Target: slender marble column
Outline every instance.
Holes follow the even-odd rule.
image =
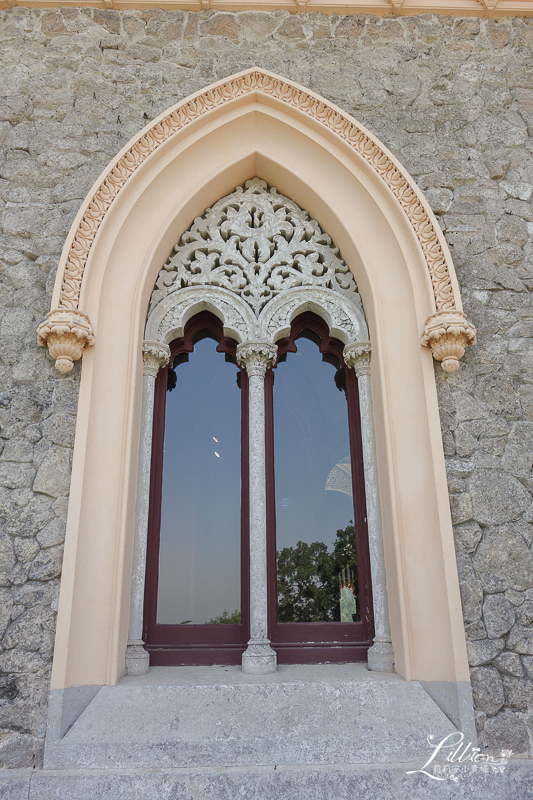
[[[141,420],[141,429],[137,491],[130,607],[129,633],[126,654],[125,675],[141,675],[147,673],[149,666],[149,655],[144,648],[142,636],[148,521],[154,399],[155,380],[160,368],[166,365],[170,357],[169,347],[163,343],[144,341],[143,346],[143,390]]]
[[[343,355],[346,366],[355,368],[358,384],[365,479],[365,488],[370,561],[371,570],[375,633],[374,642],[368,652],[368,669],[375,671],[390,672],[394,671],[394,656],[391,638],[388,606],[379,494],[371,396],[370,369],[371,342],[358,342],[345,346]]]
[[[245,343],[237,347],[237,361],[247,370],[249,387],[249,503],[250,525],[250,638],[247,649],[242,656],[242,672],[253,674],[264,674],[276,671],[277,665],[277,658],[268,638],[267,595],[266,494],[264,381],[267,368],[275,363],[278,347],[267,343]]]

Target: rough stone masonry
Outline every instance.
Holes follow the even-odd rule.
[[[145,123],[193,91],[255,64],[305,85],[350,112],[386,144],[417,181],[438,216],[454,257],[466,313],[478,329],[478,344],[467,352],[459,372],[449,376],[436,369],[471,675],[481,741],[492,750],[509,747],[517,754],[530,755],[533,732],[533,367],[532,261],[533,219],[533,20],[480,21],[476,18],[291,15],[287,12],[199,13],[83,9],[37,10],[16,8],[0,11],[0,700],[0,764],[15,767],[41,763],[75,423],[80,363],[68,377],[60,377],[46,351],[36,345],[36,327],[49,309],[52,287],[63,242],[80,204],[101,170]]]

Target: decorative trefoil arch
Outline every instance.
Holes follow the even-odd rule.
[[[94,345],[95,337],[90,320],[79,307],[81,289],[90,252],[104,218],[115,199],[134,173],[163,143],[208,112],[239,97],[256,92],[273,97],[311,117],[339,137],[362,156],[393,194],[406,216],[419,242],[433,287],[435,312],[426,320],[420,343],[431,348],[434,358],[442,362],[443,370],[454,372],[467,344],[475,344],[475,329],[463,314],[459,295],[451,280],[452,264],[443,236],[426,202],[410,177],[387,150],[353,118],[334,105],[291,82],[258,68],[253,68],[217,84],[181,102],[160,117],[117,157],[106,176],[95,188],[66,244],[62,258],[61,284],[56,304],[38,330],[38,344],[47,345],[59,371],[65,373],[72,369],[73,362],[81,357],[85,348]]]

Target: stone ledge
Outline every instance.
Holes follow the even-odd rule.
[[[299,764],[369,764],[385,762],[412,762],[428,758],[427,735],[434,735],[437,741],[457,730],[418,682],[406,682],[399,675],[369,672],[364,664],[283,666],[276,673],[260,676],[243,674],[239,667],[171,668],[152,668],[146,676],[125,677],[118,685],[86,693],[86,708],[79,707],[77,719],[72,718],[64,736],[59,736],[64,704],[72,701],[68,690],[52,692],[45,752],[45,768],[54,769],[229,767],[268,766]]]
[[[146,800],[174,800],[191,796],[199,800],[225,800],[229,797],[259,797],[263,800],[323,800],[329,798],[368,800],[423,800],[430,796],[439,800],[496,800],[512,800],[533,796],[533,761],[518,761],[509,765],[502,774],[486,774],[474,773],[462,775],[457,783],[449,780],[438,783],[422,774],[406,775],[407,769],[419,769],[422,764],[343,765],[256,767],[222,769],[142,770],[120,770],[12,771],[0,772],[0,799],[7,800],[126,800],[139,796]]]

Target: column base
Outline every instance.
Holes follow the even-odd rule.
[[[250,640],[247,649],[242,656],[242,671],[247,674],[267,674],[275,672],[277,668],[277,653],[271,648],[269,640],[264,640]]]
[[[143,675],[147,673],[149,669],[149,654],[144,648],[144,642],[141,640],[130,640],[127,645],[125,664],[125,675]]]
[[[394,654],[392,644],[390,638],[380,637],[374,637],[374,644],[368,649],[368,669],[372,671],[386,672],[390,673],[394,672]]]

